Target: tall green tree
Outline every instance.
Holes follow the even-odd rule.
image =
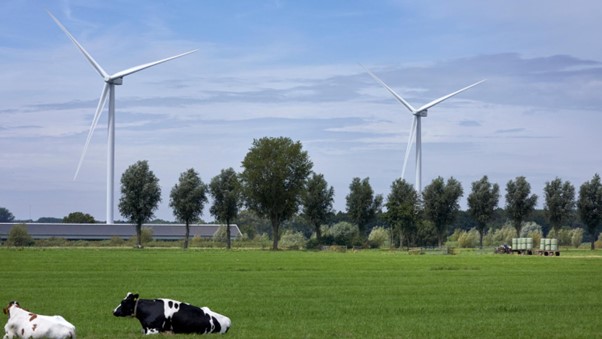
[[[546,182],[544,189],[545,199],[544,211],[547,218],[554,230],[558,233],[563,222],[564,222],[571,218],[574,212],[575,204],[575,188],[569,181],[563,182],[561,179],[557,178],[550,182]]]
[[[207,187],[203,182],[197,172],[192,168],[180,174],[179,182],[175,184],[170,193],[170,201],[169,206],[172,207],[174,214],[178,220],[185,223],[185,235],[183,248],[187,249],[189,244],[190,228],[190,223],[197,221],[202,214],[204,206],[208,199],[206,195]]]
[[[322,174],[313,173],[311,177],[308,179],[305,192],[302,196],[303,214],[304,218],[312,225],[316,233],[317,240],[320,241],[321,237],[321,225],[325,223],[330,215],[334,212],[333,208],[334,198],[334,189],[332,186],[328,187],[328,184]]]
[[[591,250],[595,249],[595,243],[599,226],[602,224],[602,185],[599,174],[598,176],[597,172],[591,180],[581,185],[577,204],[581,220],[586,226],[592,240],[591,243]]]
[[[222,169],[219,175],[215,176],[211,181],[210,186],[210,194],[212,195],[214,202],[210,209],[210,213],[217,218],[218,221],[226,223],[226,228],[227,248],[231,249],[231,237],[230,224],[238,215],[239,208],[242,206],[242,194],[240,181],[237,174],[232,167],[227,169]]]
[[[489,181],[487,176],[483,176],[481,179],[472,183],[472,190],[468,197],[468,212],[477,223],[477,227],[480,237],[480,248],[483,249],[483,236],[488,223],[494,218],[496,209],[498,205],[500,196],[499,185],[496,183],[492,185]]]
[[[305,184],[313,166],[306,151],[303,150],[300,142],[293,142],[290,138],[282,137],[275,138],[265,137],[260,139],[255,139],[252,146],[242,162],[243,170],[241,178],[248,208],[256,212],[258,216],[269,219],[272,225],[273,237],[273,249],[278,250],[279,230],[281,223],[294,215],[298,209],[302,192],[305,188]]]
[[[89,214],[81,212],[72,212],[67,216],[63,218],[63,223],[95,223],[95,220],[93,216]]]
[[[346,197],[346,203],[347,213],[351,221],[359,227],[361,235],[366,237],[369,232],[367,225],[376,218],[377,213],[381,210],[383,199],[382,195],[378,195],[374,196],[374,192],[369,182],[369,177],[362,179],[354,177],[349,187],[350,192]]]
[[[137,247],[142,249],[141,234],[141,226],[152,219],[161,199],[161,189],[159,185],[159,180],[150,169],[147,160],[142,160],[128,167],[121,177],[121,195],[118,207],[122,216],[126,217],[130,222],[135,224],[137,240]]]
[[[448,179],[446,183],[442,177],[437,177],[429,185],[424,188],[423,195],[424,213],[427,219],[431,221],[434,225],[437,233],[438,242],[438,246],[441,247],[445,238],[447,237],[448,228],[453,222],[459,209],[459,200],[463,193],[463,189],[460,183],[452,177]]]
[[[400,248],[402,248],[405,237],[409,248],[409,235],[416,230],[417,224],[419,220],[420,210],[420,201],[417,192],[411,184],[402,179],[396,179],[391,186],[391,191],[387,198],[385,218],[391,226],[392,232],[395,231],[399,232],[400,242]]]
[[[516,230],[517,237],[520,237],[523,222],[526,220],[533,211],[537,202],[538,197],[534,194],[530,195],[531,187],[524,176],[520,176],[513,180],[509,181],[506,186],[506,193],[505,197],[506,203],[506,213]]]
[[[0,222],[11,222],[14,220],[14,216],[7,208],[1,207],[0,208]]]

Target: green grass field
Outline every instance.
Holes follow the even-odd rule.
[[[112,311],[128,291],[140,293],[142,298],[166,297],[210,308],[231,318],[233,326],[226,337],[235,338],[581,338],[602,337],[602,259],[597,252],[575,252],[552,257],[496,255],[480,252],[445,255],[436,254],[416,255],[393,251],[323,252],[239,250],[121,249],[0,249],[0,303],[16,299],[24,307],[41,314],[61,314],[76,326],[79,338],[133,338],[142,336],[137,319],[112,317]]]

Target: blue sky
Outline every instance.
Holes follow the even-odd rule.
[[[45,11],[50,10],[109,73],[198,48],[196,53],[128,76],[116,91],[116,198],[122,172],[137,160],[147,160],[160,181],[164,198],[155,217],[173,221],[168,194],[183,171],[194,167],[206,183],[222,169],[233,166],[237,171],[254,138],[284,136],[301,141],[313,162],[315,171],[323,174],[336,193],[335,209],[344,210],[348,187],[354,177],[369,178],[376,193],[387,195],[392,182],[400,175],[412,116],[359,66],[364,64],[416,107],[484,78],[484,83],[434,107],[423,121],[423,186],[438,176],[460,179],[464,188],[463,208],[472,182],[486,175],[504,189],[507,182],[523,174],[543,207],[543,185],[557,177],[579,186],[601,171],[602,47],[596,34],[602,31],[602,2],[577,0],[568,5],[563,1],[317,1],[0,1],[0,179],[0,206],[8,208],[17,218],[62,217],[76,210],[92,214],[97,220],[105,220],[106,150],[106,111],[101,118],[77,180],[72,180],[103,84],[97,74]],[[413,152],[405,178],[413,183]],[[207,210],[202,218],[212,220]]]

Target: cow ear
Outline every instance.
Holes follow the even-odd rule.
[[[8,314],[8,309],[7,308],[3,308],[3,312],[5,315]]]
[[[133,294],[134,299],[138,299],[139,298],[139,294]]]

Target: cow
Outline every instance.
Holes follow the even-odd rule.
[[[139,320],[142,326],[142,332],[147,335],[156,334],[165,332],[172,333],[195,333],[199,334],[214,333],[224,334],[229,330],[231,323],[229,318],[220,314],[216,313],[205,307],[200,308],[186,303],[169,299],[139,299],[139,295],[128,292],[126,296],[114,310],[113,315],[119,317],[134,317]]]
[[[39,315],[22,308],[17,301],[11,301],[6,308],[3,309],[4,313],[8,315],[8,321],[4,328],[5,332],[4,339],[23,338],[28,338],[72,339],[76,339],[75,326],[68,322],[61,316],[55,315],[53,316]]]

